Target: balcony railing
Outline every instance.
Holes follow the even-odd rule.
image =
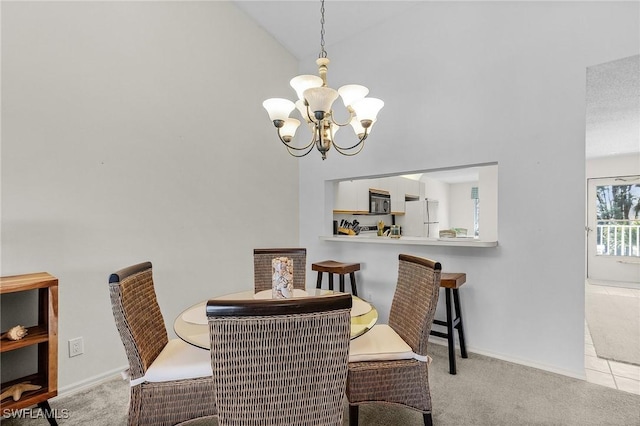
[[[640,257],[640,221],[620,220],[598,220],[596,232],[597,243],[597,255],[622,256]]]

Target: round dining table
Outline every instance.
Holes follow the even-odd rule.
[[[179,314],[174,322],[174,330],[177,336],[186,342],[203,349],[210,349],[208,322],[206,314],[206,300],[191,306]],[[351,325],[351,339],[355,339],[370,330],[378,320],[378,312],[372,304],[352,294]],[[271,299],[271,290],[254,293],[253,289],[217,297],[213,299],[227,299],[231,300],[252,299]],[[293,297],[311,297],[335,293],[334,291],[321,289],[305,290],[294,289]]]

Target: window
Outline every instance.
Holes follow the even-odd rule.
[[[627,256],[640,257],[640,184],[615,184],[613,185],[602,185],[596,186],[596,249],[597,255],[606,256]],[[621,177],[618,181],[625,181]]]
[[[473,186],[471,192],[471,197],[474,201],[474,236],[477,237],[479,236],[479,194],[478,187]]]

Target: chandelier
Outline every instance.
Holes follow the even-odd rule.
[[[329,61],[324,46],[324,11],[324,0],[321,0],[321,24],[320,53],[316,63],[319,68],[319,76],[311,75],[300,75],[291,79],[290,84],[297,94],[298,98],[296,102],[281,98],[271,98],[262,103],[277,130],[278,137],[293,157],[305,157],[315,146],[325,161],[327,152],[333,146],[341,155],[352,156],[357,154],[363,149],[365,140],[369,134],[379,111],[385,105],[381,99],[365,97],[369,91],[365,86],[351,84],[340,87],[337,91],[327,86],[326,78]],[[301,121],[288,116],[294,109],[298,110],[302,119],[306,122],[312,134],[311,142],[304,146],[295,146],[292,142]],[[346,147],[335,144],[335,135],[340,128],[351,124],[357,138],[357,143]],[[332,106],[337,97],[340,96],[349,114],[349,119],[343,123],[336,121]]]

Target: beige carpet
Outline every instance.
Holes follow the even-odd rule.
[[[586,319],[597,355],[601,358],[640,366],[640,298],[587,292],[585,296]]]
[[[447,347],[431,344],[430,351],[433,361],[429,369],[433,404],[434,426],[640,426],[640,396],[575,379],[471,353],[468,359],[457,358],[458,375],[448,375]],[[128,393],[128,383],[116,378],[82,392],[54,399],[51,403],[53,409],[67,416],[58,421],[60,426],[126,426]],[[422,416],[415,411],[401,407],[373,404],[360,408],[360,426],[423,426]],[[24,418],[20,419],[1,419],[2,426],[48,426],[46,420],[39,418]],[[216,419],[199,421],[197,426],[218,426]],[[345,403],[345,416],[342,426],[348,426],[348,411]]]

